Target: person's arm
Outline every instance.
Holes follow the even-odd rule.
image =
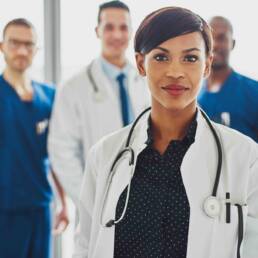
[[[82,144],[81,133],[79,125],[80,125],[80,118],[76,109],[75,103],[73,101],[72,91],[70,89],[73,85],[67,85],[64,87],[58,88],[50,123],[48,142],[48,151],[51,164],[61,183],[64,188],[67,195],[71,197],[77,207],[79,191],[82,180],[84,165],[82,150],[81,146]]]
[[[93,161],[95,157],[94,150],[93,148],[89,154],[86,164],[86,168],[84,173],[83,180],[80,193],[79,202],[79,223],[74,238],[74,242],[75,246],[74,249],[73,258],[86,258],[88,257],[90,237],[91,232],[92,228],[92,212],[94,208],[95,195],[96,179],[96,169],[94,164],[97,164]]]
[[[59,234],[65,231],[69,223],[69,219],[66,202],[65,194],[63,189],[58,179],[53,171],[52,170],[52,175],[54,183],[60,199],[61,205],[61,209],[57,208],[57,213],[55,216],[55,221],[53,234]]]

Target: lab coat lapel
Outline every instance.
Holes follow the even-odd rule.
[[[106,224],[108,222],[112,219],[115,219],[116,213],[116,209],[118,201],[120,196],[123,191],[127,186],[130,178],[130,174],[132,167],[129,166],[129,155],[124,155],[119,161],[115,169],[115,173],[111,182],[106,201],[106,204],[103,210],[102,223]],[[109,227],[102,227],[101,225],[99,233],[97,238],[95,251],[93,253],[92,258],[113,257],[115,236],[115,226]],[[107,180],[104,184],[107,184]],[[103,207],[103,204],[100,206]]]
[[[129,152],[126,152],[119,160],[113,170],[116,171],[115,172],[110,184],[109,195],[107,199],[106,207],[104,211],[104,222],[116,217],[115,216],[116,206],[118,201],[121,194],[127,186],[130,180],[131,174],[133,174],[137,161],[137,156],[146,146],[145,142],[147,138],[147,123],[148,115],[146,114],[135,128],[131,140],[130,145],[133,149],[135,158],[134,165],[130,166],[129,164],[130,156]],[[110,168],[112,165],[110,162]],[[122,145],[125,146],[125,143]]]
[[[104,73],[102,68],[100,58],[97,59],[93,61],[92,70],[92,75],[97,85],[100,92],[101,96],[103,96],[103,102],[109,102],[110,108],[112,108],[112,114],[109,114],[112,116],[112,120],[115,121],[120,121],[120,126],[117,128],[122,127],[122,122],[121,118],[120,107],[119,98],[117,97],[115,92],[111,84],[111,83],[107,77]]]
[[[93,61],[92,71],[93,71],[92,75],[94,78],[100,91],[106,96],[106,95],[118,104],[118,99],[112,87],[111,83],[107,77],[104,73],[101,65],[101,61],[100,58],[97,59]]]
[[[111,219],[115,218],[116,212],[116,207],[120,196],[124,190],[128,185],[132,173],[134,172],[137,161],[137,156],[146,146],[147,135],[148,119],[149,112],[148,111],[135,127],[135,131],[131,139],[131,147],[133,148],[135,156],[135,161],[134,166],[129,166],[129,160],[130,156],[128,154],[123,156],[115,167],[116,171],[110,186],[109,196],[107,198],[106,206],[103,213],[103,221],[107,222]],[[101,227],[99,235],[96,246],[98,246],[94,255],[93,256],[94,258],[107,257],[113,257],[115,236],[115,227],[105,228]]]
[[[190,206],[190,219],[188,237],[188,243],[187,258],[191,258],[202,257],[209,258],[211,247],[215,220],[207,217],[203,210],[203,203],[205,199],[211,195],[215,178],[217,165],[217,151],[213,136],[206,122],[198,110],[197,121],[198,125],[197,126],[195,141],[190,147],[185,156],[181,167],[181,171],[184,184],[187,194]]]

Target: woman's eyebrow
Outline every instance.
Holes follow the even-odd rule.
[[[186,53],[194,51],[202,51],[198,48],[194,47],[194,48],[185,49],[181,52]],[[163,51],[167,53],[171,52],[167,49],[159,46],[158,46],[153,49],[158,49]]]
[[[167,53],[169,53],[169,50],[165,48],[157,46],[158,47],[153,48],[156,49],[158,49],[163,51]]]
[[[186,49],[181,52],[186,53],[194,51],[202,51],[198,48],[188,48],[190,49]]]

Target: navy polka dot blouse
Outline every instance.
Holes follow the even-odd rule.
[[[153,147],[153,141],[151,133],[151,124],[149,119],[147,147],[142,151],[138,157],[134,176],[132,180],[129,202],[124,219],[115,226],[115,237],[114,258],[131,258],[135,257],[144,258],[158,257],[185,258],[187,251],[187,245],[190,209],[180,170],[181,164],[187,150],[194,141],[196,131],[197,123],[195,118],[190,125],[186,135],[183,140],[172,140],[165,151],[162,155]],[[127,187],[121,195],[118,202],[116,210],[116,220],[120,217],[123,210],[126,196]]]

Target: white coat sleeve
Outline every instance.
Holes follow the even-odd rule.
[[[73,258],[88,258],[89,244],[91,231],[92,219],[92,214],[94,206],[95,195],[96,181],[96,166],[93,160],[95,154],[93,154],[94,149],[91,149],[86,163],[86,167],[83,178],[79,199],[79,223],[75,234],[74,241],[74,245],[75,245],[74,249]]]
[[[245,238],[243,248],[244,256],[242,257],[249,258],[257,258],[258,256],[258,244],[257,246],[258,240],[258,153],[258,149],[257,144],[254,160],[251,164],[250,170],[251,169],[248,191],[248,197],[247,201],[248,207],[248,215],[246,225]]]
[[[48,142],[48,152],[51,165],[57,176],[64,188],[66,193],[71,197],[77,207],[79,191],[82,180],[84,165],[81,134],[80,129],[80,119],[78,114],[78,110],[76,110],[76,104],[73,100],[69,91],[72,87],[72,85],[64,85],[68,87],[62,87],[58,88],[50,123]]]

